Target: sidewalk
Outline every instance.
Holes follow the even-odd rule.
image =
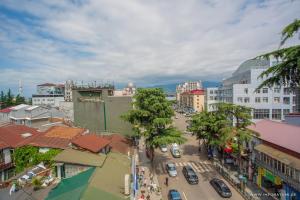
[[[139,174],[143,174],[143,178],[141,180],[139,185],[139,189],[138,194],[136,200],[142,199],[141,198],[143,192],[145,199],[144,197],[145,200],[148,195],[150,196],[150,200],[162,200],[161,189],[160,189],[158,180],[156,175],[155,172],[151,172],[151,162],[146,156],[144,142],[142,139],[140,141],[138,154],[139,164]]]
[[[217,161],[214,161],[214,164],[218,172],[235,188],[245,199],[250,200],[274,200],[273,198],[264,191],[256,186],[253,182],[249,181],[247,183],[245,186],[244,190],[241,190],[239,180],[236,175],[237,173],[236,171],[232,171],[227,168],[226,168]]]

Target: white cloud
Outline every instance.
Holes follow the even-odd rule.
[[[240,0],[232,1],[201,1],[197,0],[183,1],[156,1],[136,0],[122,1],[118,0],[38,1],[30,1],[4,0],[0,4],[2,8],[24,15],[22,20],[6,12],[0,13],[0,58],[5,58],[6,62],[0,62],[0,86],[9,86],[21,79],[28,85],[32,85],[43,82],[62,82],[67,79],[84,80],[113,80],[117,82],[133,81],[142,84],[153,84],[153,82],[180,81],[187,78],[198,78],[220,80],[221,77],[230,73],[243,61],[278,47],[281,29],[287,24],[299,16],[300,2],[283,0],[255,1]],[[295,40],[289,44],[295,44]]]

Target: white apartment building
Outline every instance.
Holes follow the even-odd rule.
[[[37,94],[33,94],[32,97],[32,105],[40,106],[43,105],[54,107],[59,107],[59,102],[64,101],[64,95],[65,91],[64,90],[65,86],[62,84],[58,84],[47,83],[43,84],[37,85]]]
[[[206,88],[205,93],[205,107],[206,111],[210,112],[215,110],[216,109],[216,105],[215,104],[219,102],[219,88],[217,87],[212,87],[210,88]]]
[[[219,97],[220,101],[232,103],[249,107],[253,108],[252,114],[254,122],[262,119],[279,120],[283,120],[285,115],[293,111],[293,107],[295,107],[295,103],[296,99],[295,95],[286,87],[278,86],[271,88],[265,87],[259,90],[255,91],[256,88],[261,84],[263,80],[257,78],[261,73],[270,67],[271,63],[269,60],[257,59],[252,59],[246,61],[240,65],[238,69],[228,78],[223,81],[223,86],[219,88]]]

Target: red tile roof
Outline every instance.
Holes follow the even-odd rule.
[[[0,142],[2,142],[2,146],[11,147],[9,148],[14,148],[26,145],[29,143],[39,134],[37,130],[33,128],[28,127],[23,125],[6,125],[1,127],[0,128]],[[25,137],[25,135],[23,134],[30,133],[31,135],[32,136]]]
[[[259,137],[263,140],[277,145],[293,151],[299,153],[300,153],[300,127],[284,123],[272,121],[270,120],[262,120],[253,125],[247,127],[251,130],[256,132],[260,134]]]
[[[0,113],[10,113],[12,109],[10,108],[12,107],[7,107],[9,108],[5,108],[1,110],[0,109]]]
[[[58,126],[54,126],[50,128],[46,131],[46,132],[45,136],[50,137],[54,137],[64,139],[68,139],[70,140],[82,134],[85,130],[81,128],[72,127]]]
[[[104,137],[96,135],[97,134],[88,134],[77,137],[73,140],[72,141],[72,142],[74,145],[79,147],[90,151],[96,153],[100,152],[101,149],[110,144],[111,141],[108,139]]]
[[[186,92],[181,93],[184,95],[204,95],[205,94],[205,90],[201,89],[198,89],[190,91]]]

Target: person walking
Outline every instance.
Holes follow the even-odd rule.
[[[168,177],[166,177],[165,182],[165,183],[168,188]]]

